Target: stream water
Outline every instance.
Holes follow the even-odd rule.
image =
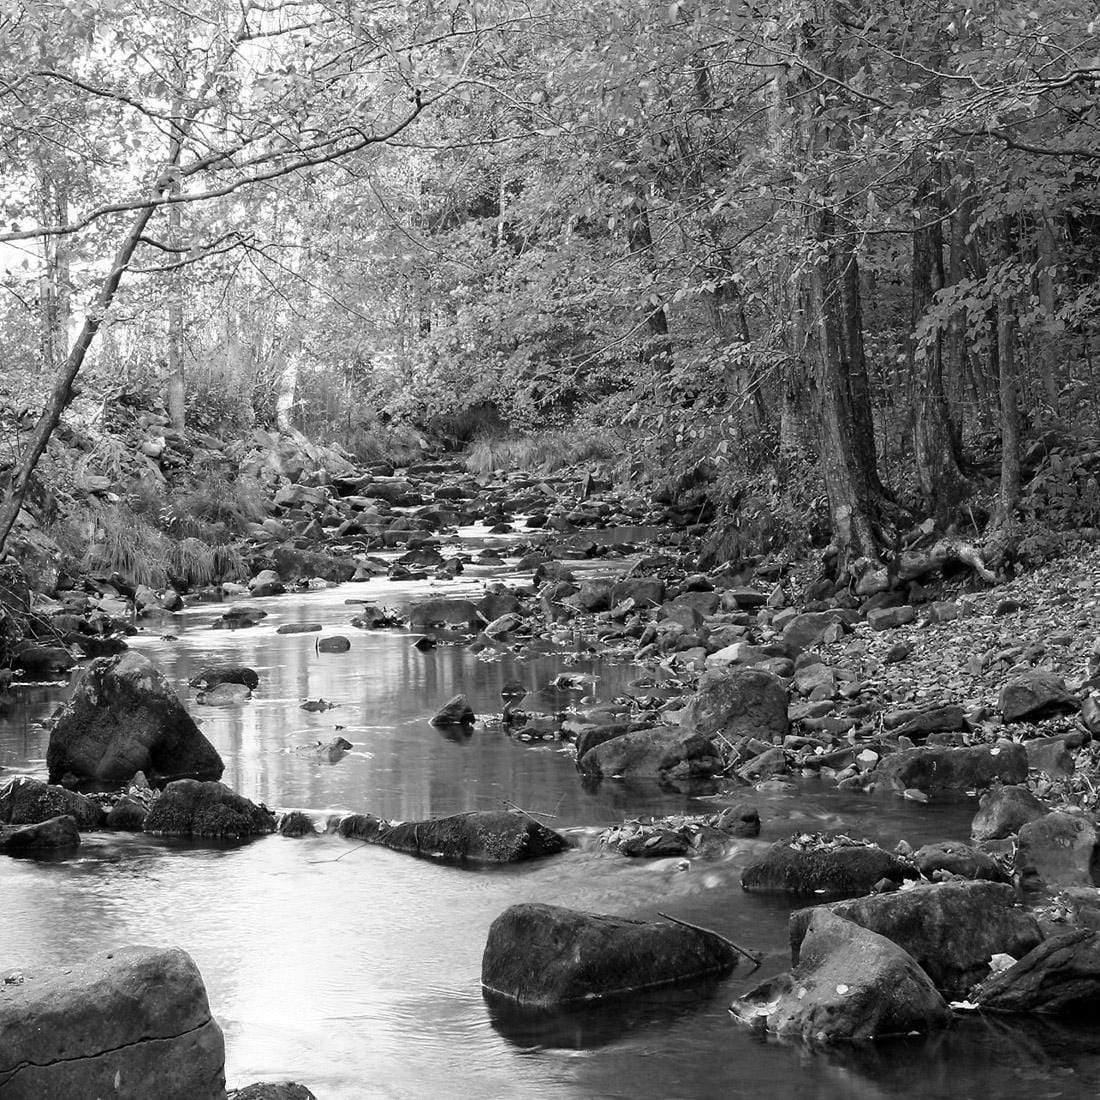
[[[758,979],[788,967],[786,902],[742,893],[740,871],[767,844],[796,830],[837,829],[892,844],[966,836],[972,805],[917,805],[805,785],[795,794],[756,794],[764,831],[719,861],[631,860],[594,849],[594,828],[640,814],[708,811],[715,803],[612,781],[585,790],[570,758],[556,742],[521,742],[481,723],[469,736],[444,735],[427,722],[437,705],[462,690],[480,715],[500,711],[500,685],[515,676],[535,688],[565,669],[562,656],[481,659],[460,646],[419,653],[408,631],[359,632],[349,626],[352,598],[399,606],[427,593],[461,595],[477,590],[491,571],[477,568],[456,582],[399,584],[381,580],[261,601],[269,616],[257,627],[230,633],[208,629],[221,607],[196,606],[132,640],[163,668],[226,761],[225,783],[271,807],[364,811],[405,820],[512,804],[554,816],[548,823],[574,832],[579,848],[549,860],[487,872],[447,867],[329,836],[295,840],[273,836],[234,846],[188,845],[137,835],[89,834],[75,859],[0,861],[3,967],[64,960],[130,942],[184,947],[204,975],[213,1011],[225,1031],[229,1083],[293,1078],[328,1098],[622,1098],[798,1097],[807,1100],[895,1097],[1091,1097],[1100,1093],[1100,1030],[969,1017],[937,1037],[819,1053],[758,1037],[734,1023],[725,1006]],[[713,928],[766,956],[761,969],[701,988],[666,991],[592,1011],[537,1016],[493,1010],[482,998],[478,979],[487,926],[508,904],[539,901],[646,918],[660,911]],[[65,684],[23,687],[19,709],[0,720],[0,762],[8,771],[45,777],[46,717],[65,695]],[[260,671],[261,686],[253,700],[235,709],[203,706],[185,685],[198,667],[221,662],[246,664]],[[595,660],[566,666],[598,677],[594,693],[601,701],[616,697],[643,669]],[[352,639],[347,654],[318,653],[317,634],[276,635],[281,623],[309,621]],[[338,733],[356,748],[331,766],[291,750]],[[337,706],[317,714],[300,710],[301,701],[323,697]]]

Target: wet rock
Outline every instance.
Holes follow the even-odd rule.
[[[115,804],[107,814],[105,825],[107,829],[132,832],[140,832],[144,830],[144,826],[148,813],[148,808],[140,801],[128,795],[124,795]]]
[[[606,742],[638,729],[647,727],[639,727],[634,723],[625,720],[601,724],[581,731],[577,736],[574,742],[578,764],[589,751]]]
[[[667,922],[645,922],[582,912],[551,905],[525,904],[511,906],[491,924],[482,962],[481,983],[487,992],[534,1008],[581,1005],[657,987],[730,972],[737,962],[735,951],[715,935]]]
[[[681,730],[662,727],[630,732],[606,741],[589,750],[577,762],[583,774],[592,777],[636,778],[641,777],[673,782],[708,778],[721,770],[722,765],[709,738]]]
[[[617,849],[624,855],[630,857],[661,858],[686,855],[692,848],[691,839],[682,832],[671,829],[659,829],[645,833],[641,832],[621,841]]]
[[[464,694],[458,694],[453,697],[437,711],[431,720],[431,725],[445,727],[450,726],[473,725],[477,718],[468,699]]]
[[[927,793],[938,791],[963,791],[988,787],[996,781],[1013,784],[1021,783],[1027,779],[1027,754],[1022,745],[1003,741],[992,746],[984,745],[956,748],[928,745],[900,751],[884,758],[877,772],[878,777],[897,790],[918,789]]]
[[[66,672],[76,667],[76,660],[66,648],[59,646],[32,645],[24,648],[17,653],[13,659],[13,667],[33,677],[43,677],[59,672]]]
[[[332,635],[319,640],[317,644],[317,651],[323,653],[344,653],[349,651],[351,647],[351,642],[347,637],[340,635]]]
[[[409,614],[409,625],[411,629],[418,630],[441,626],[464,626],[473,633],[479,631],[484,624],[484,620],[476,607],[471,601],[463,599],[435,598],[418,602],[412,605]]]
[[[479,811],[424,821],[395,823],[379,822],[377,830],[369,836],[369,827],[356,834],[390,849],[429,858],[459,863],[508,864],[556,854],[570,847],[565,838],[525,814],[506,811]]]
[[[1024,824],[1019,830],[1015,866],[1025,890],[1042,887],[1089,886],[1100,883],[1097,847],[1097,829],[1091,821],[1080,815],[1053,812]]]
[[[750,892],[807,895],[818,893],[837,895],[859,895],[868,893],[880,880],[887,879],[896,884],[919,877],[914,867],[876,846],[826,838],[792,838],[771,845],[762,858],[745,869],[741,879],[742,888]]]
[[[924,877],[932,878],[938,873],[945,873],[967,879],[1005,882],[1009,879],[1000,864],[988,854],[970,846],[952,841],[945,841],[922,846],[913,856],[913,861]]]
[[[258,806],[221,783],[183,779],[169,783],[153,804],[144,824],[144,832],[161,835],[212,838],[241,838],[269,833],[274,829],[274,814],[264,806]]]
[[[128,782],[138,771],[143,771],[152,785],[159,786],[176,777],[217,779],[224,770],[221,758],[190,717],[162,674],[146,657],[132,651],[117,657],[96,659],[83,673],[51,733],[46,757],[51,782],[66,774],[101,783]]]
[[[318,742],[313,745],[300,747],[294,750],[298,755],[307,756],[322,762],[332,764],[342,759],[354,745],[342,737],[338,736],[327,743]]]
[[[972,997],[985,1012],[1041,1013],[1078,1016],[1100,1009],[1100,932],[1092,929],[1077,929],[1049,938],[1011,966],[992,975],[973,991]]]
[[[277,830],[279,834],[286,837],[299,838],[305,836],[315,835],[317,830],[311,817],[304,812],[295,810],[284,813],[278,819]]]
[[[266,569],[261,571],[248,582],[248,590],[253,597],[263,597],[275,595],[285,592],[285,587],[277,572],[272,569]]]
[[[982,796],[979,805],[979,809],[972,822],[971,835],[976,840],[981,841],[1005,838],[1018,832],[1022,826],[1047,814],[1050,810],[1027,787],[1019,785],[1000,786],[996,785]]]
[[[904,950],[885,937],[820,908],[813,913],[803,941],[799,964],[791,973],[769,980],[735,1001],[730,1010],[743,1022],[789,1037],[812,1043],[923,1033],[948,1025],[950,1010],[928,976]]]
[[[267,612],[248,606],[241,605],[228,608],[218,619],[211,623],[211,629],[246,629],[256,626],[262,619],[267,617]]]
[[[56,849],[66,849],[79,847],[81,841],[77,824],[72,816],[62,815],[38,823],[12,827],[0,827],[0,851],[9,855],[17,855],[29,852]],[[0,1078],[0,1089],[2,1089],[2,1078]]]
[[[6,782],[0,790],[0,823],[11,825],[22,825],[39,823],[64,815],[72,817],[81,830],[94,830],[101,827],[104,821],[104,812],[97,802],[80,794],[55,785],[49,785],[37,779],[26,776],[15,776]]]
[[[1029,720],[1033,721],[1056,714],[1075,712],[1079,706],[1078,701],[1066,688],[1061,678],[1051,673],[1039,670],[1030,670],[1011,679],[1001,687],[997,705],[1006,722]]]
[[[224,1096],[224,1045],[221,1030],[211,1015],[203,982],[191,958],[179,949],[125,947],[66,962],[63,967],[26,969],[0,986],[0,1091],[7,1100],[42,1100],[47,1097],[123,1097],[165,1100],[222,1100]]]
[[[259,683],[259,677],[257,671],[245,666],[225,666],[223,667],[208,667],[203,669],[189,681],[189,686],[202,689],[212,689],[223,683],[238,684],[253,690],[257,688]]]
[[[760,669],[737,667],[723,670],[714,669],[704,673],[681,718],[681,728],[708,738],[719,734],[731,740],[746,736],[758,737],[763,740],[780,741],[789,731],[787,693],[781,681],[775,676]]]
[[[706,668],[720,669],[730,665],[756,666],[769,659],[771,655],[766,647],[758,646],[742,641],[737,641],[723,647],[708,655],[706,661]]]
[[[1008,884],[989,882],[951,882],[915,886],[909,889],[833,903],[826,907],[830,912],[885,937],[897,944],[923,968],[938,989],[950,998],[962,997],[974,983],[989,975],[991,955],[1004,953],[1019,958],[1042,941],[1042,933],[1035,919],[1018,906],[1015,890]],[[791,913],[790,933],[793,962],[798,965],[803,939],[814,915],[820,906]]]
[[[228,1094],[227,1100],[316,1100],[315,1095],[305,1086],[292,1082],[261,1082],[249,1085],[241,1089],[233,1091]]]
[[[287,623],[280,626],[276,629],[276,634],[283,635],[318,632],[322,629],[322,623]]]
[[[233,683],[220,683],[212,689],[198,692],[195,700],[198,704],[213,706],[236,706],[248,701],[252,694],[251,690],[243,684]]]
[[[759,835],[761,826],[759,812],[756,806],[748,803],[737,803],[720,811],[714,826],[734,837],[743,838],[751,838]]]

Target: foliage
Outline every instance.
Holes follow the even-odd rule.
[[[497,471],[533,471],[549,474],[566,467],[613,461],[619,457],[615,438],[592,429],[581,429],[576,431],[554,431],[501,439],[481,439],[468,450],[465,461],[466,469],[480,477],[488,476]]]

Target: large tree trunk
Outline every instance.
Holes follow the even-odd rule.
[[[1015,301],[1007,293],[998,301],[995,348],[997,361],[999,408],[1002,438],[1002,454],[999,489],[992,525],[996,528],[1005,527],[1011,523],[1020,494],[1020,419],[1016,365],[1017,318]],[[1003,237],[1003,254],[1006,258],[1012,253],[1006,228]]]
[[[798,107],[799,139],[796,154],[802,159],[807,177],[798,195],[805,246],[801,287],[802,311],[812,397],[818,421],[818,454],[829,500],[838,574],[855,558],[880,556],[880,522],[884,495],[878,472],[863,340],[859,274],[853,228],[843,209],[844,200],[833,176],[833,158],[850,143],[838,96],[845,75],[838,51],[840,31],[834,0],[820,0],[806,6],[806,19],[797,32],[796,50],[803,62],[793,90]],[[825,73],[830,80],[823,85],[820,74]]]
[[[921,348],[916,336],[917,327],[927,314],[937,293],[944,286],[943,236],[937,202],[932,201],[933,182],[925,175],[919,184],[916,198],[917,216],[928,220],[929,224],[913,233],[911,322],[909,366],[914,388],[914,445],[918,480],[926,508],[941,530],[948,526],[956,507],[966,494],[966,484],[960,466],[960,438],[949,407],[944,382],[944,337],[938,329],[932,333]]]

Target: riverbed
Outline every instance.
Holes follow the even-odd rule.
[[[294,840],[273,836],[238,845],[190,845],[138,835],[87,834],[77,857],[0,862],[5,971],[34,962],[61,963],[94,950],[132,943],[181,946],[195,958],[226,1036],[228,1083],[291,1078],[308,1085],[321,1100],[365,1097],[675,1098],[1082,1097],[1100,1093],[1100,1033],[1093,1028],[961,1017],[949,1032],[929,1038],[817,1053],[764,1038],[733,1022],[728,1002],[762,977],[788,967],[787,902],[741,892],[740,872],[766,845],[795,831],[838,830],[889,846],[967,836],[972,803],[918,805],[887,796],[846,795],[809,780],[795,792],[750,793],[764,822],[760,839],[740,841],[720,860],[632,860],[600,850],[593,839],[601,826],[639,815],[713,811],[723,802],[612,781],[586,788],[560,741],[518,741],[496,723],[502,684],[517,677],[534,689],[564,671],[589,677],[582,697],[606,702],[642,687],[643,667],[575,654],[571,639],[540,655],[473,654],[467,646],[444,646],[421,654],[408,630],[359,631],[349,626],[358,599],[400,608],[428,594],[473,595],[507,570],[487,566],[448,583],[374,581],[254,601],[269,614],[258,626],[233,632],[209,629],[224,607],[200,604],[149,626],[131,641],[163,669],[226,762],[225,783],[271,808],[327,812],[360,811],[401,820],[516,805],[569,833],[578,846],[564,855],[528,865],[481,871],[447,867],[330,836]],[[765,957],[757,974],[743,964],[725,981],[574,1013],[534,1016],[494,1009],[483,1000],[478,979],[487,928],[508,904],[536,900],[621,915],[655,917],[658,911],[710,927]],[[67,693],[60,683],[21,688],[19,709],[0,720],[0,773],[45,776],[46,718]],[[186,682],[201,666],[243,663],[258,670],[262,684],[251,701],[234,708],[203,706]],[[469,733],[442,732],[428,723],[438,705],[461,690],[483,720]],[[331,765],[294,750],[340,735],[354,744],[351,753]],[[316,640],[339,632],[352,641],[347,653],[319,653]],[[279,624],[322,622],[322,633],[278,635]],[[324,698],[332,709],[306,712],[301,703]]]

